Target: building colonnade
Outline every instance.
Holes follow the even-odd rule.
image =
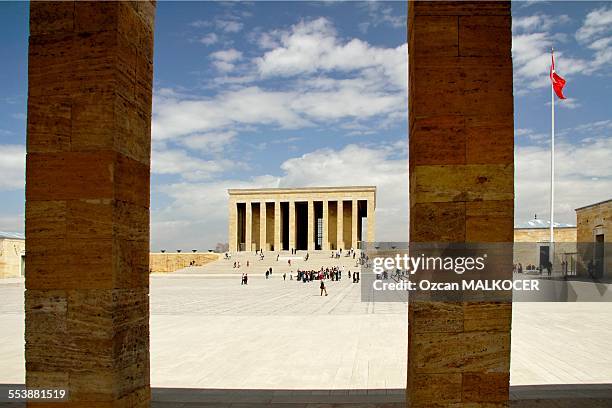
[[[253,190],[230,190],[229,209],[229,251],[261,250],[331,250],[359,248],[363,241],[373,242],[375,238],[375,187],[340,187],[334,188],[265,189]],[[363,219],[367,220],[367,231],[364,235]]]

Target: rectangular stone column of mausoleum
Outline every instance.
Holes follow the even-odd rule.
[[[410,242],[513,242],[513,99],[510,2],[458,1],[454,2],[410,1],[409,6],[409,110]],[[454,303],[409,301],[409,327],[407,400],[410,407],[505,407],[509,397],[511,303],[478,302],[474,303]],[[509,259],[507,277],[511,279],[512,267]]]
[[[69,401],[44,405],[80,407],[149,407],[149,305],[148,296],[150,132],[152,85],[154,2],[30,2],[26,184],[25,358],[27,388],[57,388],[69,390]],[[44,406],[40,402],[29,406]]]

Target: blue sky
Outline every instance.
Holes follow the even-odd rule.
[[[207,248],[226,241],[227,221],[226,188],[369,184],[378,186],[377,235],[380,240],[405,240],[407,236],[407,75],[405,2],[256,2],[252,3],[158,2],[155,50],[152,186],[152,249]],[[549,47],[557,49],[557,72],[567,79],[566,94],[570,99],[557,104],[557,221],[575,223],[574,207],[610,198],[612,187],[612,119],[611,115],[612,5],[608,2],[513,2],[513,47],[515,88],[516,186],[516,224],[521,223],[537,215],[548,219],[548,150],[550,123]],[[0,73],[0,174],[0,230],[23,231],[23,177],[27,80],[27,2],[1,2],[0,7],[0,33],[4,41],[0,53],[4,65]]]

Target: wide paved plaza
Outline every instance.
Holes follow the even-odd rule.
[[[346,279],[339,282],[327,282],[329,296],[319,296],[318,282],[304,284],[283,279],[275,274],[271,279],[251,275],[248,286],[240,286],[240,275],[171,274],[151,276],[151,383],[153,387],[235,389],[283,389],[312,390],[404,388],[406,379],[407,323],[406,305],[401,303],[361,303],[359,286]],[[512,334],[511,385],[612,383],[612,356],[609,352],[612,341],[612,308],[610,303],[515,303]],[[23,280],[2,280],[0,287],[0,383],[17,384],[24,382],[23,333],[24,329]]]

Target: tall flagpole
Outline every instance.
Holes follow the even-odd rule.
[[[554,159],[555,153],[555,107],[554,88],[551,80],[551,82],[551,153],[550,168],[551,166],[550,185],[550,257],[551,263],[553,262],[554,244],[554,179],[555,163]],[[554,62],[554,49],[551,49],[551,53]]]

